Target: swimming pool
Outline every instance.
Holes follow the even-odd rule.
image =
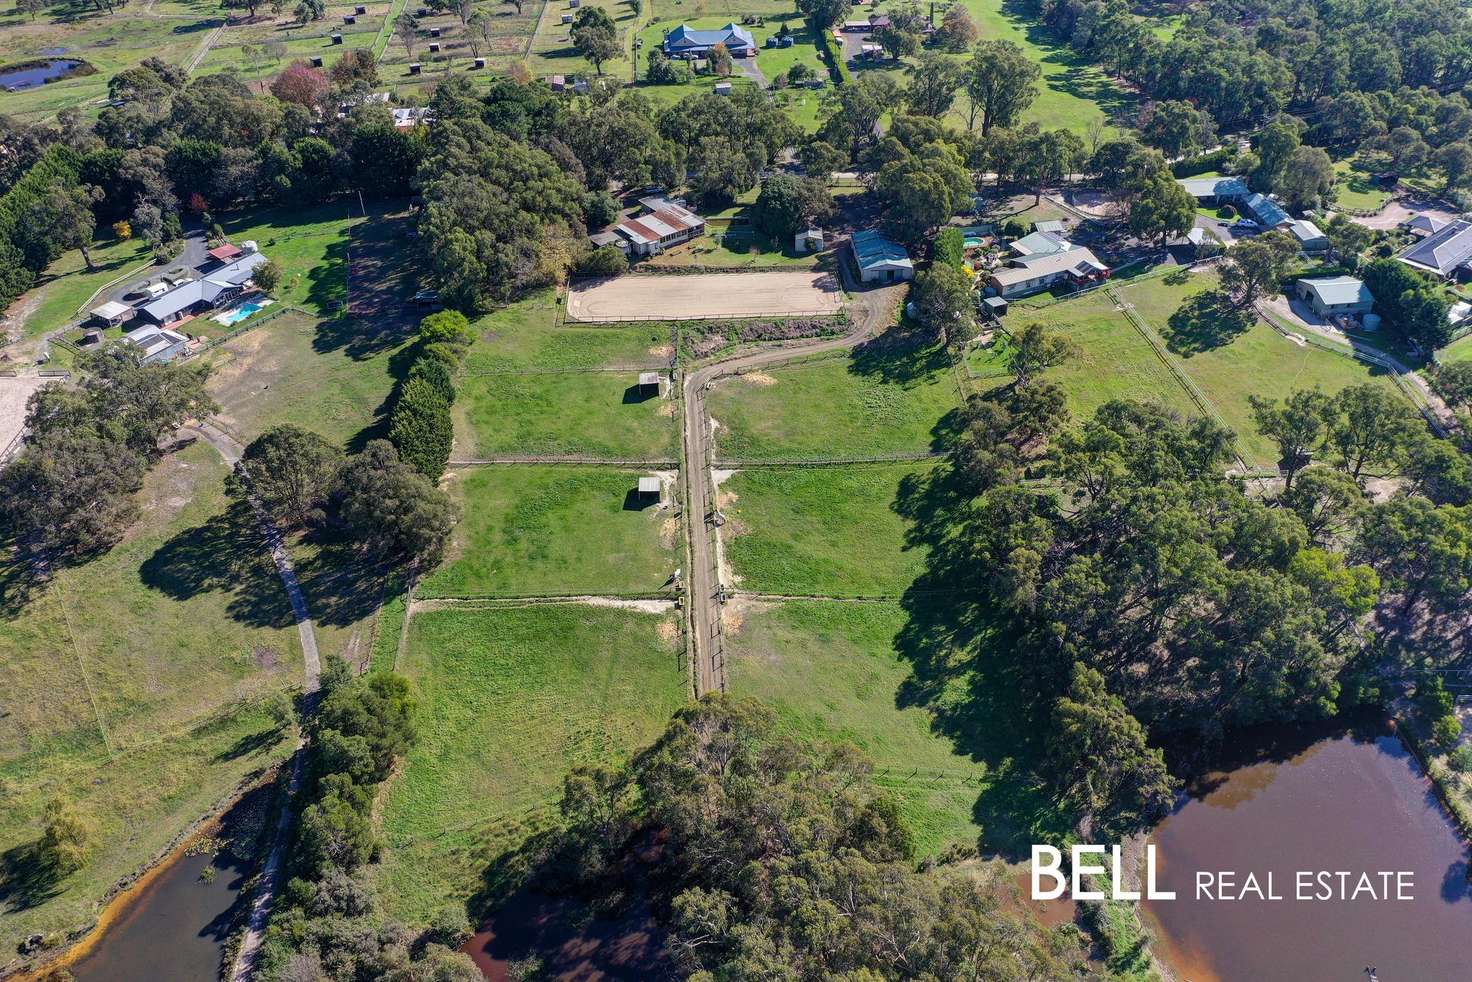
[[[216,318],[219,323],[228,326],[232,325],[264,309],[264,305],[254,302],[247,302]]]

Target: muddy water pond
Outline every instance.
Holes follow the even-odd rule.
[[[210,835],[165,864],[134,894],[121,900],[121,908],[83,955],[67,966],[78,982],[214,982],[219,976],[224,944],[242,913],[241,893],[255,868],[250,858],[262,810],[269,806],[272,790],[269,785],[253,790],[226,812]]]
[[[1238,757],[1198,780],[1151,836],[1157,847],[1160,889],[1177,891],[1177,900],[1146,902],[1143,908],[1156,934],[1156,952],[1182,981],[1215,982],[1242,980],[1363,980],[1372,967],[1382,982],[1471,979],[1472,901],[1467,851],[1413,757],[1394,734],[1376,723],[1256,735]],[[1298,899],[1298,871],[1350,872],[1348,899],[1338,899],[1337,876],[1325,892],[1317,879],[1309,881],[1308,897],[1330,893],[1331,899]],[[1223,891],[1220,879],[1210,894],[1242,899],[1200,899],[1198,872],[1235,872],[1235,885]],[[1411,900],[1398,900],[1394,879],[1386,890],[1379,871],[1412,872]],[[1242,891],[1249,872],[1265,894],[1270,871],[1279,901]],[[1378,900],[1356,886],[1361,872],[1370,873]]]

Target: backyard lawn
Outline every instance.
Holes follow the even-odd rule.
[[[675,400],[640,389],[637,372],[586,371],[525,374],[464,375],[457,384],[455,457],[460,458],[485,458],[508,454],[586,455],[611,459],[671,459],[676,455]]]
[[[452,487],[461,499],[464,511],[446,562],[422,582],[417,594],[424,597],[493,595],[650,593],[662,589],[678,564],[678,521],[669,509],[638,501],[635,488],[641,472],[598,467],[509,465],[477,467],[452,472]]]
[[[954,844],[1004,848],[1032,834],[1035,821],[1062,832],[1051,809],[1025,781],[1008,779],[1014,771],[1008,715],[1016,708],[1000,700],[994,712],[973,717],[964,693],[980,680],[958,671],[952,683],[923,696],[915,685],[905,639],[911,616],[899,604],[786,601],[776,604],[739,603],[728,615],[726,650],[731,693],[761,699],[774,709],[782,727],[802,738],[852,742],[876,763],[876,781],[895,796],[921,855],[934,855]],[[958,752],[957,742],[945,733],[945,719],[970,730],[965,738],[975,752]]]
[[[722,512],[729,518],[721,534],[736,586],[747,591],[798,595],[900,595],[923,570],[927,553],[922,545],[911,549],[905,541],[909,523],[899,512],[903,491],[931,472],[932,464],[860,465],[818,468],[760,468],[736,472],[719,487]]]
[[[1335,200],[1340,207],[1357,211],[1377,211],[1390,199],[1391,191],[1375,186],[1372,180],[1373,174],[1363,159],[1346,157],[1334,161],[1334,171],[1336,179]]]
[[[948,354],[940,347],[884,334],[847,355],[784,366],[720,381],[708,395],[709,411],[717,423],[716,438],[720,460],[814,459],[926,452],[940,447],[938,433],[945,419],[958,411],[960,394]]]
[[[289,745],[273,736],[259,702],[276,691],[301,685],[302,654],[286,596],[252,520],[231,510],[223,491],[227,469],[211,446],[200,443],[165,458],[148,477],[138,499],[143,515],[118,546],[83,566],[63,570],[31,599],[0,614],[0,680],[8,696],[0,726],[0,775],[7,791],[0,799],[0,843],[12,892],[0,926],[0,940],[9,950],[27,933],[69,929],[85,923],[107,886],[148,859],[247,773],[282,758]],[[49,889],[24,886],[26,847],[39,836],[42,805],[57,793],[72,799],[97,830],[95,851],[82,871]]]
[[[383,800],[383,833],[390,849],[377,877],[390,913],[421,925],[449,901],[463,901],[479,890],[484,869],[505,849],[516,847],[530,830],[548,823],[565,776],[574,766],[614,763],[654,740],[687,697],[686,677],[675,615],[576,605],[491,610],[460,607],[415,612],[397,668],[412,680],[418,701],[418,737]]]
[[[356,199],[345,199],[308,209],[265,207],[232,213],[220,220],[226,236],[232,243],[254,240],[261,251],[281,267],[283,276],[273,294],[280,302],[301,307],[324,316],[347,301],[347,265],[350,228],[363,220]]]

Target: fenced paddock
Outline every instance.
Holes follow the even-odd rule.
[[[566,310],[568,320],[588,322],[621,322],[645,320],[692,320],[786,316],[819,316],[837,314],[844,298],[833,274],[810,271],[775,271],[682,275],[631,275],[618,278],[586,281],[574,285],[568,294]]]
[[[53,379],[33,376],[0,375],[0,463],[9,458],[19,446],[19,440],[25,421],[28,400],[33,392]]]

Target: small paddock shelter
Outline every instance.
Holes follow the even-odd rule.
[[[795,252],[802,254],[810,252],[821,251],[824,247],[824,234],[821,229],[809,228],[800,231],[795,235],[793,247]]]
[[[667,379],[659,372],[642,372],[638,378],[638,389],[641,396],[653,395],[662,397],[666,394],[668,387]]]
[[[137,312],[132,306],[116,301],[108,301],[91,310],[90,313],[93,320],[109,327],[116,327],[133,318]]]
[[[637,488],[638,497],[641,502],[658,501],[662,495],[662,483],[659,477],[651,475],[639,477]]]

